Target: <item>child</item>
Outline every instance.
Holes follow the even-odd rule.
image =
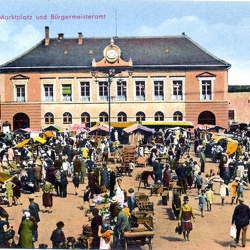
[[[77,172],[76,172],[72,180],[75,190],[75,195],[78,195],[77,191],[78,191],[79,186],[80,182],[80,178]]]
[[[203,212],[205,207],[205,203],[208,202],[207,197],[205,195],[205,191],[203,190],[201,190],[201,194],[196,197],[197,198],[194,198],[199,200],[199,208],[201,212],[201,217],[205,217],[204,216]]]
[[[220,183],[220,189],[221,201],[221,205],[224,206],[225,197],[228,196],[228,187],[229,186],[225,185],[224,180],[221,180]]]
[[[210,186],[207,190],[206,194],[207,200],[207,211],[211,211],[211,207],[213,203],[214,199],[214,194],[211,187]]]
[[[90,190],[89,186],[86,186],[86,190],[84,191],[83,200],[83,206],[80,207],[80,210],[83,210],[85,206],[85,203],[88,202],[89,204],[90,194]]]
[[[201,172],[199,172],[196,178],[196,184],[198,191],[198,196],[200,193],[200,191],[202,187],[203,180],[202,179]]]

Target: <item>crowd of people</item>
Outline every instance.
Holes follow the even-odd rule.
[[[1,150],[0,154],[1,160],[0,172],[14,177],[2,184],[2,202],[10,207],[14,205],[22,205],[22,193],[28,193],[30,204],[28,208],[23,210],[23,217],[18,231],[19,239],[17,246],[21,248],[34,248],[34,244],[38,239],[38,228],[40,208],[34,200],[34,193],[42,191],[43,213],[53,213],[53,203],[54,195],[63,198],[67,198],[68,179],[72,178],[75,194],[78,195],[79,184],[86,184],[86,189],[84,193],[81,209],[87,209],[90,200],[95,200],[100,194],[107,193],[110,203],[110,211],[111,222],[109,226],[102,223],[102,218],[98,209],[92,209],[93,217],[91,224],[93,235],[92,248],[97,249],[108,249],[110,245],[110,229],[114,230],[113,247],[118,247],[123,242],[122,233],[130,230],[131,222],[131,214],[136,206],[135,193],[133,188],[128,189],[128,195],[122,184],[122,178],[118,177],[114,169],[108,167],[109,158],[111,154],[117,154],[123,164],[118,148],[119,143],[109,144],[107,138],[96,138],[88,139],[82,134],[75,136],[64,133],[59,133],[52,137],[43,145],[36,145],[32,144],[28,147],[16,147],[25,138],[21,135],[16,135],[8,132],[1,140]],[[176,130],[166,129],[158,131],[149,145],[140,140],[136,149],[138,156],[147,156],[147,165],[152,166],[152,171],[142,171],[141,180],[146,188],[149,184],[148,178],[151,176],[155,185],[161,185],[165,188],[169,189],[173,188],[171,182],[176,181],[180,191],[173,200],[173,209],[177,219],[181,222],[184,240],[189,241],[189,234],[192,229],[191,217],[195,218],[191,207],[188,203],[189,199],[186,191],[197,188],[197,198],[202,218],[204,216],[205,204],[207,204],[207,210],[211,212],[214,199],[213,188],[213,181],[220,180],[221,205],[224,205],[225,198],[231,191],[231,203],[243,203],[244,186],[248,185],[250,174],[250,157],[248,157],[249,147],[243,134],[236,152],[230,156],[226,152],[226,146],[220,142],[215,145],[222,148],[220,154],[217,173],[211,172],[202,177],[202,173],[206,172],[206,157],[211,157],[211,149],[213,142],[206,138],[202,138],[200,133],[196,131],[194,143],[191,138],[191,133],[186,130]],[[0,237],[2,245],[14,246],[13,240],[10,236],[13,232],[9,224],[6,211],[0,213],[0,234],[9,237]],[[63,232],[64,222],[59,221],[51,235],[52,247],[56,248],[67,240]],[[237,236],[234,241],[239,242],[239,234],[241,227],[245,233],[248,224],[243,226],[236,223],[236,217],[235,213],[232,221],[237,227]],[[188,155],[193,142],[194,151],[198,157],[199,162]],[[128,174],[132,175],[134,167],[134,162],[130,161]],[[13,159],[18,159],[17,165],[13,167]],[[184,194],[183,205],[180,201],[181,194]],[[245,246],[245,239],[242,244]]]

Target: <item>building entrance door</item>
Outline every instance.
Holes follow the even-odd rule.
[[[198,124],[205,124],[212,125],[216,125],[216,120],[215,116],[212,112],[208,111],[203,111],[198,117]]]
[[[30,120],[28,116],[26,114],[22,113],[17,113],[13,118],[13,131],[14,131],[21,128],[29,128],[30,126]]]

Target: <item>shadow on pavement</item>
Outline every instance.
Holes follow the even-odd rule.
[[[183,241],[183,238],[181,236],[177,238],[178,237],[171,237],[161,236],[160,238],[173,242],[176,241],[174,242],[178,242]]]

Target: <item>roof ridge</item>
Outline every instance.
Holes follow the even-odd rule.
[[[131,39],[129,38],[138,39],[146,39],[153,38],[151,39],[160,38],[179,38],[186,37],[183,35],[170,35],[166,36],[119,36],[103,37],[84,37],[84,35],[82,39],[112,39],[110,38],[119,39]],[[78,39],[78,37],[65,37],[67,38],[63,37],[65,38],[60,39],[63,40]],[[51,37],[50,40],[58,40],[58,37]]]

